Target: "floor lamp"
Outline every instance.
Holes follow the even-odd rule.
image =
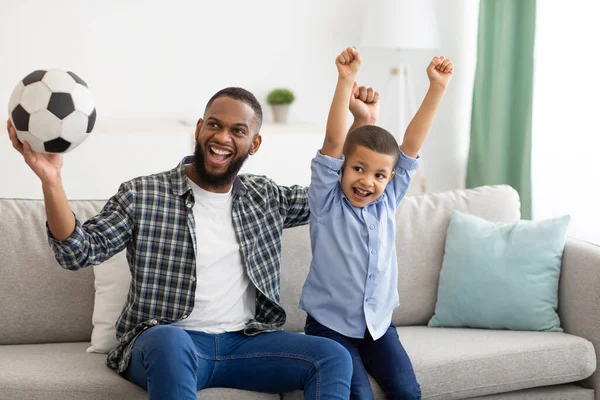
[[[360,43],[361,48],[370,47],[388,49],[391,59],[398,56],[394,53],[418,50],[431,50],[439,48],[439,33],[433,0],[370,0],[367,6]],[[401,141],[405,131],[417,108],[414,94],[412,78],[409,65],[405,63],[396,63],[391,67],[387,86],[382,97],[387,98],[390,92],[396,91],[399,103],[397,108],[390,108],[389,104],[384,104],[384,111],[396,116],[396,124],[397,140]],[[419,180],[421,192],[427,192],[426,183],[422,161],[415,177]]]

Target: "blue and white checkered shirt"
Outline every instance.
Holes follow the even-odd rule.
[[[98,215],[83,223],[77,220],[74,233],[63,243],[54,239],[48,229],[48,236],[57,260],[64,268],[72,270],[100,264],[125,249],[132,274],[132,284],[124,309],[117,322],[117,336],[121,344],[108,354],[107,365],[122,374],[127,368],[134,339],[144,330],[155,325],[173,323],[190,314],[194,305],[196,265],[196,239],[195,226],[203,221],[195,221],[193,216],[194,196],[186,178],[185,165],[191,163],[191,157],[186,157],[175,169],[153,175],[136,178],[121,185],[118,191],[106,204]],[[244,331],[248,336],[268,331],[281,330],[286,318],[285,312],[280,303],[280,264],[282,229],[305,224],[310,220],[306,188],[297,186],[287,187],[277,185],[266,177],[242,174],[237,177],[233,186],[233,223],[248,276],[257,289],[255,318],[248,323]]]

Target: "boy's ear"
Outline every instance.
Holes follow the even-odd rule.
[[[395,171],[393,170],[392,169],[389,180],[387,181],[390,182],[392,180],[395,175]]]

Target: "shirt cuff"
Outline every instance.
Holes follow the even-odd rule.
[[[403,169],[408,171],[415,170],[419,167],[420,156],[416,155],[418,156],[415,158],[407,156],[402,150],[400,150],[400,154],[396,165],[397,168]]]
[[[323,166],[335,171],[340,171],[344,163],[345,159],[343,153],[340,159],[338,159],[327,155],[323,155],[319,149],[314,159],[315,162]]]
[[[49,243],[53,249],[62,253],[72,253],[72,249],[78,248],[84,240],[83,231],[80,221],[75,217],[75,222],[76,224],[75,229],[71,235],[64,241],[61,241],[54,238],[51,232],[49,226],[47,221],[46,223],[46,230]]]

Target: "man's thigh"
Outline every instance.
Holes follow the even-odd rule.
[[[219,337],[217,361],[213,375],[209,383],[209,387],[227,387],[262,392],[277,393],[303,389],[308,379],[331,357],[337,357],[340,353],[340,345],[332,340],[288,332],[276,332],[264,333],[254,336],[247,336],[240,332],[221,335]]]

